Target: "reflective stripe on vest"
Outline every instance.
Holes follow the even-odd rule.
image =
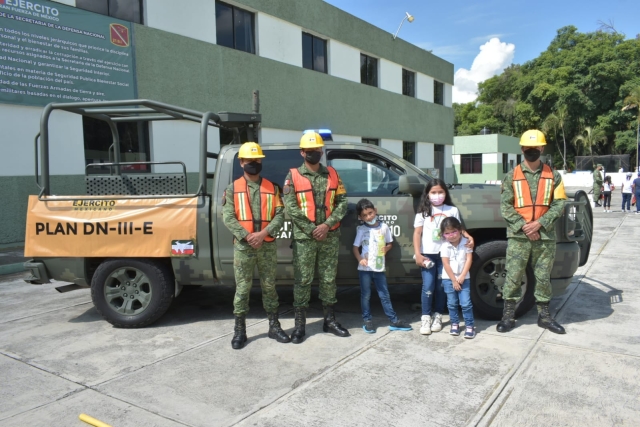
[[[254,220],[250,202],[250,196],[247,183],[245,178],[242,177],[234,181],[234,200],[236,217],[241,226],[250,233],[254,233]],[[261,230],[266,228],[275,215],[276,207],[278,206],[275,185],[263,177],[260,186],[260,192]],[[264,240],[268,242],[275,241],[274,237],[267,235]]]
[[[316,209],[314,196],[311,181],[300,173],[297,168],[292,168],[290,171],[296,195],[296,199],[299,207],[310,221],[315,224],[316,222]],[[339,183],[339,178],[337,173],[333,167],[327,166],[329,175],[325,197],[325,210],[327,219],[330,216],[335,206],[335,198]],[[330,229],[334,230],[341,226],[339,222]]]
[[[517,212],[528,222],[538,219],[548,211],[553,198],[554,179],[552,169],[547,165],[543,163],[543,169],[538,184],[535,205],[533,202],[529,185],[523,173],[521,165],[515,166],[513,176],[514,206]]]

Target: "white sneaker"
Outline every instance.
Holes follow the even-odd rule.
[[[431,331],[434,332],[438,332],[442,330],[442,316],[441,314],[436,312],[434,318],[433,322],[431,326]]]
[[[431,334],[431,316],[427,315],[422,315],[421,320],[420,334],[424,335],[428,335]]]

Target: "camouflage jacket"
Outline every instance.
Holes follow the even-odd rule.
[[[248,234],[247,230],[238,222],[235,212],[234,186],[232,182],[226,189],[224,195],[224,203],[222,211],[224,224],[229,229],[236,239],[236,246],[240,249],[247,249],[252,248],[245,239]],[[250,195],[250,205],[254,220],[261,220],[261,214],[260,181],[254,182],[247,180],[248,187]],[[284,223],[284,208],[281,203],[276,208],[276,212],[274,217],[267,227],[267,230],[270,236],[277,237],[280,230]],[[274,185],[276,192],[276,198],[280,199],[280,194],[278,185]]]
[[[603,179],[602,172],[596,169],[596,170],[593,171],[593,180],[594,186],[596,186],[601,187],[603,184]]]
[[[507,238],[517,238],[528,239],[522,230],[522,228],[526,223],[522,216],[515,210],[514,203],[513,176],[513,169],[506,174],[502,183],[501,206],[501,213],[508,225],[507,230]],[[548,211],[538,220],[542,227],[539,231],[542,240],[556,240],[555,225],[555,221],[562,215],[566,196],[564,198],[556,197],[555,193]],[[537,171],[531,171],[524,163],[521,163],[523,172],[530,188],[532,200],[536,199],[538,183],[542,172],[542,163]],[[562,177],[557,171],[553,171],[554,183],[554,189],[557,189],[562,183]]]
[[[345,216],[347,209],[347,197],[346,192],[342,194],[336,193],[335,200],[335,206],[330,216],[327,219],[324,207],[326,191],[329,174],[328,169],[321,164],[317,173],[310,171],[304,164],[297,169],[302,175],[310,180],[312,185],[316,210],[316,224],[312,223],[305,215],[298,205],[298,204],[290,171],[286,177],[283,189],[285,209],[292,221],[293,225],[293,239],[298,240],[312,239],[312,233],[316,226],[324,223],[331,228],[340,221]],[[334,231],[330,232],[330,235],[339,236],[340,230],[339,228]],[[339,178],[340,187],[342,187],[342,182]]]

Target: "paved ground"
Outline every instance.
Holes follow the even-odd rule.
[[[497,334],[494,322],[478,321],[478,338],[469,341],[440,332],[425,338],[417,333],[419,313],[410,309],[419,300],[419,289],[410,285],[391,288],[395,309],[417,329],[412,332],[388,332],[380,308],[373,312],[381,327],[371,336],[361,331],[358,288],[340,289],[338,319],[352,331],[352,338],[342,339],[321,332],[321,310],[317,299],[309,313],[308,339],[301,345],[280,344],[266,337],[267,324],[256,297],[252,304],[248,346],[240,352],[230,348],[233,320],[231,310],[232,288],[198,289],[182,294],[159,323],[142,330],[117,330],[102,320],[91,304],[88,290],[58,294],[52,285],[34,286],[23,283],[21,273],[0,279],[0,426],[83,426],[77,415],[87,413],[113,426],[358,426],[362,425],[425,426],[640,426],[640,338],[636,317],[640,312],[637,265],[640,252],[640,215],[596,212],[593,251],[588,264],[580,269],[566,295],[551,302],[553,311],[569,333],[561,337],[537,328],[534,311],[519,320],[517,329],[508,334]],[[291,289],[281,290],[284,328],[292,330]]]

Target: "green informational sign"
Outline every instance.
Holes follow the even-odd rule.
[[[7,103],[42,106],[54,102],[98,101],[136,98],[135,74],[133,53],[131,23],[48,1],[0,0],[0,103]]]

